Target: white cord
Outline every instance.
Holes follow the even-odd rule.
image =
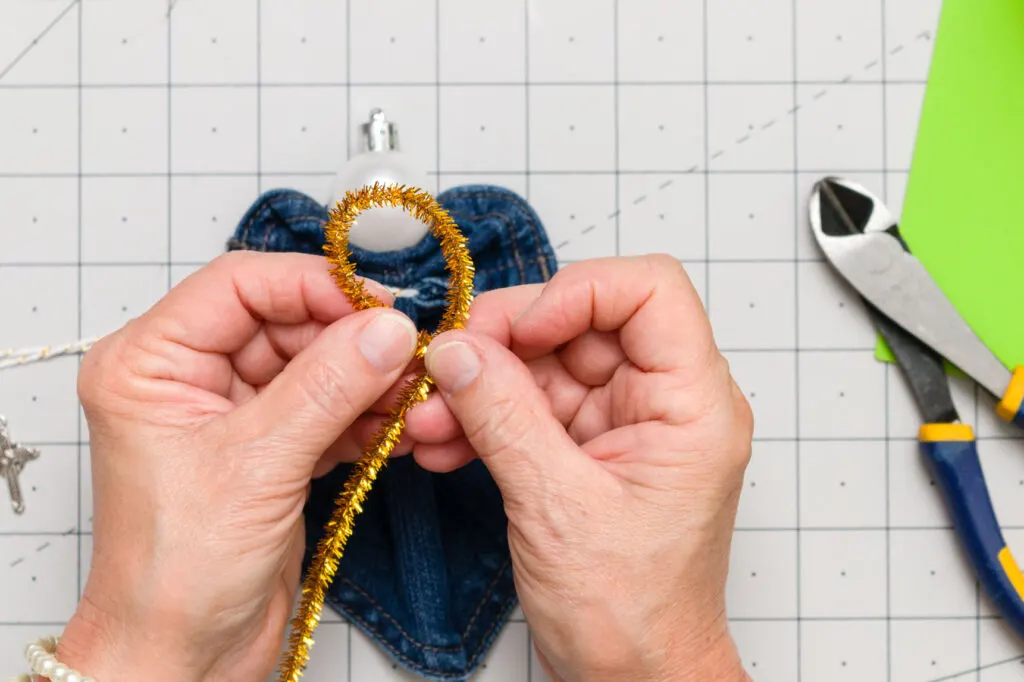
[[[101,337],[97,336],[76,341],[68,344],[57,346],[48,346],[20,349],[11,349],[0,352],[0,370],[34,363],[59,357],[73,355],[81,355],[90,349]],[[397,298],[414,298],[419,294],[419,290],[408,288],[398,288],[388,286],[389,291]]]
[[[406,289],[387,286],[388,290],[397,298],[413,298],[419,295],[419,291],[416,289]]]
[[[23,349],[11,349],[0,353],[0,370],[22,365],[29,364],[58,357],[83,354],[93,346],[100,337],[94,337],[59,346],[47,346]]]

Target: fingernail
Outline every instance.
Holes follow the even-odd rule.
[[[369,363],[382,372],[388,372],[404,366],[412,358],[417,340],[417,331],[410,319],[398,312],[383,311],[362,330],[358,340],[359,350]]]
[[[450,393],[459,392],[473,382],[479,374],[481,366],[480,360],[476,352],[466,343],[459,341],[452,341],[435,348],[429,349],[425,359],[425,365],[430,375],[441,389]]]

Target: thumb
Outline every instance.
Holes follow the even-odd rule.
[[[543,502],[550,497],[553,488],[581,483],[594,465],[572,440],[553,414],[545,397],[526,366],[515,355],[492,339],[458,331],[440,335],[428,348],[424,362],[450,410],[462,426],[467,438],[496,481],[508,507],[528,506]]]
[[[282,372],[255,397],[230,414],[231,428],[240,430],[243,442],[260,445],[260,452],[273,452],[308,455],[310,472],[322,453],[398,380],[413,356],[417,341],[417,330],[409,318],[392,309],[378,308],[349,315],[326,328],[318,337],[288,364]]]

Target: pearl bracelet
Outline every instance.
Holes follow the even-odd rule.
[[[95,682],[95,680],[71,669],[66,665],[58,661],[55,655],[58,642],[57,638],[47,637],[28,645],[25,650],[25,656],[35,674],[48,679],[52,682]]]

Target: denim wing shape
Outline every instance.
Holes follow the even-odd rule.
[[[394,459],[384,470],[357,523],[328,596],[331,606],[363,631],[398,664],[430,680],[464,680],[477,668],[516,604],[503,503],[496,484],[479,460],[449,474],[434,474],[420,468],[410,456]],[[475,288],[478,293],[523,284],[548,281],[557,269],[556,260],[542,223],[526,201],[511,191],[493,186],[475,185],[452,188],[437,197],[466,235],[476,268]],[[264,193],[244,215],[228,244],[228,250],[287,251],[322,254],[327,208],[298,191],[283,189]],[[430,235],[408,249],[382,253],[351,249],[359,274],[397,288],[416,290],[415,296],[397,299],[396,305],[422,328],[435,329],[445,306],[447,275],[439,245]],[[306,508],[307,566],[351,466],[343,465],[314,483]]]

